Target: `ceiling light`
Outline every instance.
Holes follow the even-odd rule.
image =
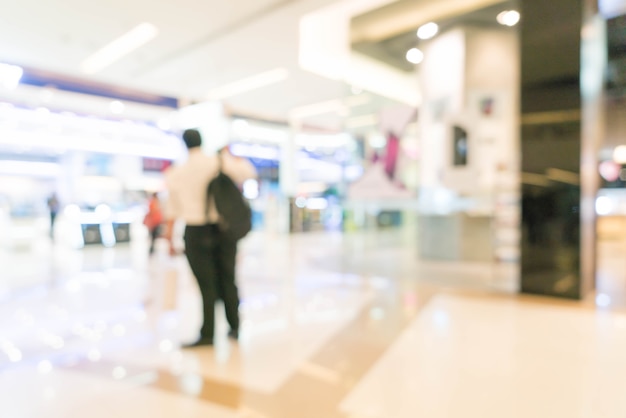
[[[369,95],[363,94],[362,94],[354,96],[350,96],[345,99],[344,100],[344,104],[347,106],[352,108],[362,106],[371,103],[371,96]]]
[[[383,148],[387,145],[387,140],[384,135],[383,135],[379,133],[375,133],[370,135],[369,134],[368,141],[369,145],[373,148],[377,148],[378,149]]]
[[[411,48],[406,54],[406,60],[413,64],[418,64],[422,62],[424,58],[424,55],[422,51],[417,48]]]
[[[433,22],[429,22],[421,26],[417,31],[417,35],[420,39],[425,40],[433,38],[438,32],[439,28],[437,24]]]
[[[329,113],[345,113],[346,107],[341,99],[334,99],[301,106],[292,109],[289,113],[291,119],[302,119],[308,117],[316,116]]]
[[[108,44],[86,59],[81,65],[83,72],[92,74],[97,72],[112,64],[131,52],[142,46],[157,36],[158,30],[155,26],[149,23],[142,23],[120,37]]]
[[[511,27],[516,25],[520,20],[520,12],[513,10],[505,11],[498,14],[497,19],[498,23],[502,25]]]
[[[297,134],[295,137],[295,141],[297,145],[306,149],[325,148],[337,148],[346,146],[351,140],[351,135],[344,133],[340,133],[336,134]]]
[[[233,131],[240,133],[247,130],[248,129],[250,125],[248,121],[243,119],[236,119],[232,121],[231,126]]]
[[[110,111],[115,114],[120,114],[124,112],[125,105],[121,101],[115,100],[110,103]]]
[[[605,196],[599,196],[596,200],[595,205],[596,213],[600,215],[607,215],[611,213],[614,208],[613,202],[609,197]]]
[[[162,130],[165,131],[167,131],[171,129],[172,128],[172,124],[170,119],[168,118],[162,118],[157,121],[157,127]]]
[[[280,82],[288,78],[289,74],[288,70],[284,68],[277,68],[272,70],[261,73],[214,89],[209,92],[208,97],[209,100],[219,100],[237,95]]]
[[[351,129],[361,128],[363,127],[376,126],[379,122],[379,117],[374,114],[370,114],[366,115],[356,116],[346,120],[345,124],[346,128]]]
[[[236,132],[232,133],[243,139],[255,142],[279,143],[284,143],[289,137],[287,132],[278,129],[255,125],[250,125],[242,132]],[[234,153],[236,151],[230,150]]]
[[[619,145],[614,149],[613,156],[613,161],[614,161],[619,164],[626,164],[626,145]]]
[[[0,85],[1,85],[8,89],[12,89],[16,88],[23,74],[23,69],[18,66],[0,63]]]

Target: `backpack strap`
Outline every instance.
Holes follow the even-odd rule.
[[[210,210],[210,204],[212,196],[210,185],[213,180],[221,174],[223,173],[223,160],[220,149],[216,154],[217,159],[218,163],[218,172],[216,176],[210,180],[208,185],[207,186],[207,190],[205,206],[205,217],[208,218]]]
[[[222,173],[223,171],[223,159],[222,155],[221,150],[218,150],[217,154],[218,164],[218,173]]]

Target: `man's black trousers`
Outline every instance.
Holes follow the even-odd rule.
[[[216,224],[210,224],[201,226],[194,226],[188,225],[185,230],[185,248],[186,256],[192,271],[197,280],[202,297],[204,318],[202,327],[200,331],[200,338],[213,340],[214,334],[214,306],[217,299],[223,300],[227,320],[230,326],[231,330],[238,331],[239,325],[239,300],[238,291],[235,281],[235,269],[237,246],[237,241],[228,240],[221,234]]]

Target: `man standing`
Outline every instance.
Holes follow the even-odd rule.
[[[170,253],[175,253],[172,240],[173,223],[179,218],[186,223],[184,239],[186,257],[200,289],[203,305],[203,322],[198,340],[184,347],[212,345],[214,334],[214,304],[219,297],[223,300],[227,319],[230,327],[229,337],[237,340],[239,329],[239,299],[237,286],[235,280],[235,269],[237,242],[226,238],[220,231],[217,224],[218,216],[214,202],[210,202],[207,209],[207,185],[218,175],[221,160],[222,171],[238,184],[250,178],[257,177],[254,168],[249,162],[245,164],[226,153],[210,156],[201,151],[202,139],[198,129],[189,129],[183,132],[183,139],[189,151],[188,159],[184,164],[171,167],[165,172],[165,181],[169,194],[166,207],[166,230],[165,237],[170,241]]]

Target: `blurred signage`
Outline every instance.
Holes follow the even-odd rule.
[[[88,156],[85,162],[85,169],[84,174],[90,176],[111,176],[112,162],[113,160],[111,155],[103,154],[92,154]]]
[[[143,160],[143,172],[162,172],[172,165],[172,161],[164,159],[150,158],[145,157]]]

